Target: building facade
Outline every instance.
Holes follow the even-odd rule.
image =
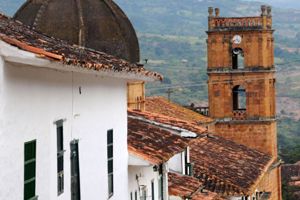
[[[253,17],[220,17],[220,11],[217,7],[214,12],[213,8],[209,7],[207,48],[208,54],[208,64],[207,68],[209,79],[208,83],[209,103],[209,115],[216,120],[215,129],[215,133],[223,137],[273,156],[274,161],[278,159],[277,152],[277,147],[275,86],[274,45],[274,41],[272,23],[271,7],[261,6],[261,16]],[[271,199],[281,199],[281,186],[280,169],[273,170],[265,184],[271,189]]]
[[[0,113],[0,154],[1,162],[0,199],[22,199],[26,200],[41,199],[45,200],[62,199],[75,200],[96,198],[116,200],[123,199],[128,193],[127,185],[128,181],[127,127],[127,82],[131,80],[138,80],[142,81],[155,80],[155,74],[128,62],[100,52],[71,45],[64,41],[37,32],[18,22],[0,14],[0,102],[1,106]]]

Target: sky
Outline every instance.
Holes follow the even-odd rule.
[[[265,3],[274,7],[285,8],[291,8],[295,9],[300,10],[300,0],[241,0],[244,1],[248,1],[265,2]],[[27,1],[25,0],[0,0],[0,12],[3,12],[8,15],[11,16],[16,12],[17,8],[19,8],[23,2]],[[152,1],[150,0],[143,0],[146,1]],[[215,0],[213,1],[217,1],[219,0]],[[173,0],[169,0],[171,1]]]
[[[264,2],[269,4],[275,7],[287,8],[300,9],[300,0],[243,0],[246,1],[253,1]]]

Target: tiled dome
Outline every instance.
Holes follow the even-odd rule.
[[[135,30],[127,17],[121,9],[111,0],[27,0],[14,16],[14,18],[30,26],[36,30],[47,34],[47,35],[66,40],[73,44],[76,44],[104,52],[129,61],[132,62],[139,62],[139,45]]]

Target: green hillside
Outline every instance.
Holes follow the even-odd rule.
[[[178,0],[154,0],[150,1],[124,0],[116,0],[119,4],[126,12],[132,21],[139,34],[140,44],[142,51],[142,58],[151,60],[146,67],[160,72],[164,74],[166,78],[164,85],[148,85],[148,94],[166,94],[166,89],[155,89],[158,88],[175,87],[172,99],[183,104],[205,100],[207,92],[205,85],[206,76],[205,72],[206,68],[206,36],[205,32],[207,28],[207,10],[208,6],[219,7],[223,16],[234,16],[259,15],[261,3],[236,0],[220,0],[216,1],[208,0],[190,0],[186,1]],[[300,12],[296,10],[290,10],[274,8],[273,10],[276,45],[275,53],[277,69],[278,71],[291,72],[292,69],[298,70],[298,48],[300,48]],[[297,88],[289,92],[284,88],[298,83],[292,77],[286,81],[289,75],[282,77],[278,77],[279,96],[296,97],[300,92]],[[291,80],[287,86],[286,82]]]

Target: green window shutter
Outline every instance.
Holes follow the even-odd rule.
[[[113,130],[108,130],[107,133],[107,159],[108,177],[108,192],[110,198],[113,195],[114,191],[114,187],[113,164]]]
[[[58,196],[62,194],[64,191],[64,138],[63,140],[64,136],[63,120],[60,120],[56,122],[56,127],[57,145],[57,188]]]
[[[155,196],[154,185],[154,180],[152,180],[151,183],[151,199],[154,200],[155,200]]]
[[[25,143],[24,148],[24,200],[28,200],[35,197],[36,175],[36,140],[35,140],[33,141],[32,141]]]

